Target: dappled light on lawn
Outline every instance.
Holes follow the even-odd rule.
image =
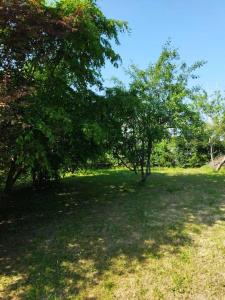
[[[67,177],[59,186],[48,191],[35,193],[27,188],[18,190],[13,197],[16,201],[12,205],[11,210],[1,216],[0,271],[0,296],[4,299],[66,299],[145,299],[200,298],[209,299],[214,296],[221,300],[224,294],[224,273],[225,255],[224,251],[225,227],[225,189],[223,175],[203,169],[192,170],[170,169],[155,169],[149,183],[144,185],[137,182],[135,175],[124,170],[95,171],[93,176]]]

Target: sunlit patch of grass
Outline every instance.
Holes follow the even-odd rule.
[[[149,181],[144,185],[139,183],[135,175],[127,171],[119,169],[81,172],[76,176],[67,176],[60,185],[51,190],[38,193],[28,189],[18,190],[14,195],[15,203],[8,212],[2,213],[0,225],[1,234],[0,247],[0,298],[9,299],[134,299],[223,299],[225,292],[225,243],[225,181],[224,172],[217,173],[205,167],[198,169],[154,169]]]

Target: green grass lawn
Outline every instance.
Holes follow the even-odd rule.
[[[112,170],[98,171],[64,179],[58,188],[37,193],[28,188],[20,188],[14,193],[9,210],[1,214],[0,227],[0,299],[128,299],[225,299],[225,174],[216,173],[204,169],[156,169],[147,183],[143,185],[137,182],[137,177],[126,170]]]

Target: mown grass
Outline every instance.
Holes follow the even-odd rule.
[[[28,188],[20,188],[14,193],[8,210],[1,214],[0,229],[0,299],[160,299],[225,299],[225,175],[204,169],[155,169],[149,181],[144,185],[137,182],[136,176],[126,170],[108,170],[82,173],[75,177],[71,176],[63,180],[60,186],[50,190],[37,193]]]

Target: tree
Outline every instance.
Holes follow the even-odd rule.
[[[224,151],[225,127],[224,123],[225,117],[225,99],[223,95],[222,95],[220,91],[216,91],[211,97],[206,93],[205,93],[197,99],[196,105],[196,109],[200,111],[202,115],[205,125],[205,133],[208,137],[207,145],[209,149],[209,152],[212,166],[214,166],[214,157],[220,154]]]
[[[95,140],[88,129],[96,124],[91,110],[96,99],[89,90],[92,85],[101,88],[101,68],[107,59],[116,67],[120,57],[114,51],[111,44],[112,39],[118,44],[118,33],[127,29],[126,23],[106,18],[97,6],[95,1],[89,0],[60,0],[51,5],[47,1],[39,0],[2,0],[0,7],[0,125],[1,130],[0,145],[1,155],[4,159],[3,166],[7,173],[7,177],[5,191],[11,190],[12,186],[21,173],[27,172],[32,175],[34,180],[41,181],[59,174],[60,169],[65,169],[74,156],[73,149],[79,149],[75,159],[84,160],[83,154],[88,152],[83,146],[90,146]],[[88,98],[88,104],[93,101],[89,108],[85,102]],[[93,147],[88,148],[91,153]]]
[[[121,161],[136,172],[141,174],[141,180],[145,181],[150,174],[151,166],[151,156],[154,145],[170,134],[175,135],[179,135],[190,126],[195,120],[195,114],[190,108],[187,98],[191,99],[197,90],[189,87],[188,83],[190,78],[196,78],[193,72],[204,64],[204,62],[198,62],[189,67],[185,64],[178,65],[179,57],[178,52],[166,45],[156,63],[151,65],[145,70],[140,70],[136,66],[132,66],[129,72],[131,80],[128,90],[124,87],[118,86],[108,91],[107,97],[110,99],[112,104],[109,110],[112,112],[116,102],[120,109],[118,114],[116,110],[114,115],[110,114],[112,121],[117,123],[117,134],[112,133],[114,153]]]

